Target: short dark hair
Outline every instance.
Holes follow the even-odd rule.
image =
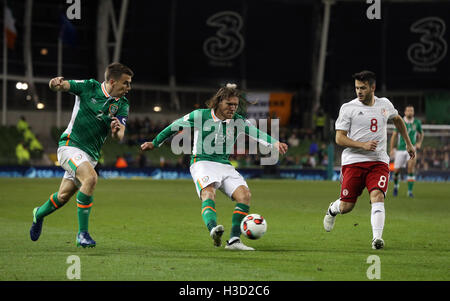
[[[354,74],[353,74],[352,78],[355,80],[357,80],[363,82],[368,82],[370,86],[376,83],[376,75],[375,73],[370,71],[365,70]]]
[[[120,63],[112,63],[106,67],[105,76],[106,81],[109,81],[110,79],[119,80],[122,75],[122,74],[126,74],[131,76],[131,78],[134,74],[132,70],[128,67]]]

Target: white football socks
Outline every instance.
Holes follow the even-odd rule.
[[[373,233],[373,239],[378,238],[382,238],[382,234],[384,226],[385,220],[385,213],[384,202],[377,202],[372,204],[371,215],[371,222]]]
[[[338,199],[334,202],[333,202],[330,208],[332,214],[335,215],[339,214],[340,212],[340,201],[341,203],[340,199]]]

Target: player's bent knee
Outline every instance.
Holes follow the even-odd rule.
[[[353,210],[354,206],[347,206],[349,207],[344,207],[340,209],[340,213],[343,214],[345,214],[351,212]]]
[[[371,203],[382,202],[384,202],[385,197],[384,192],[378,189],[373,189],[375,190],[370,191],[370,199]]]
[[[58,197],[57,195],[58,201],[62,204],[63,204],[67,203],[70,199],[72,195],[71,195],[68,193],[58,193]]]
[[[240,186],[233,192],[232,197],[237,203],[242,203],[248,205],[250,205],[251,195],[251,193],[248,187],[241,185],[243,186]]]
[[[92,188],[94,188],[96,186],[98,179],[97,175],[95,174],[93,175],[89,175],[91,176],[84,178],[86,179],[81,180],[82,185],[85,186]]]
[[[240,194],[238,195],[236,199],[237,202],[240,203],[247,204],[245,205],[250,205],[251,195],[252,194],[248,191],[247,191]]]
[[[340,213],[343,214],[347,213],[352,211],[355,205],[356,201],[356,199],[352,199],[346,200],[341,199],[340,206]]]
[[[243,199],[244,197],[245,202],[250,203],[251,197],[251,192],[247,189],[244,193]]]
[[[200,194],[202,201],[209,199],[213,200],[214,202],[215,198],[215,193],[214,189],[207,187],[203,189],[202,189],[200,193]]]
[[[58,201],[63,204],[67,203],[78,190],[78,188],[73,180],[65,179],[63,179],[57,194]]]

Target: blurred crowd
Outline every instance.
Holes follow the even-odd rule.
[[[19,165],[30,165],[31,159],[38,159],[42,157],[44,150],[42,145],[39,140],[37,135],[34,134],[31,128],[27,122],[24,116],[21,116],[16,126],[18,132],[20,137],[19,143],[16,146],[16,155],[17,161]]]
[[[126,168],[130,167],[139,168],[151,167],[168,168],[180,168],[184,169],[189,168],[190,164],[190,155],[181,155],[175,160],[169,160],[162,156],[153,161],[143,152],[139,152],[138,156],[133,156],[133,153],[128,152],[121,155],[117,156],[114,163],[114,167],[119,168]]]
[[[281,158],[278,166],[289,168],[299,168],[326,169],[328,165],[328,156],[327,145],[323,133],[323,127],[316,127],[315,130],[303,128],[284,127],[280,128],[279,137],[279,141],[285,141],[289,146],[291,151]],[[146,141],[152,140],[158,133],[171,123],[169,120],[156,122],[146,118],[142,120],[137,118],[129,121],[127,125],[127,139],[126,143],[131,146],[137,146]],[[449,170],[450,143],[439,149],[427,146],[420,150],[418,154],[417,168],[420,170]],[[135,158],[130,154],[125,154],[121,156],[126,161],[128,166],[139,167],[154,166],[165,167],[177,167],[188,168],[190,160],[189,155],[181,156],[175,161],[169,160],[162,156],[160,157],[158,162],[151,162],[144,153],[140,153]],[[243,155],[237,154],[230,156],[230,161],[235,167],[245,168],[260,166],[260,155]],[[342,149],[337,147],[334,154],[335,160],[339,161]]]
[[[175,156],[151,156],[146,152],[134,151],[134,148],[139,149],[140,144],[146,141],[150,141],[161,131],[171,123],[171,121],[153,121],[148,118],[142,119],[136,118],[128,121],[126,130],[125,143],[132,148],[133,152],[126,152],[116,158],[113,165],[118,168],[135,167],[188,168],[190,164],[190,155]],[[323,129],[315,130],[300,128],[285,127],[280,129],[279,140],[287,143],[291,150],[285,155],[280,157],[279,166],[284,168],[307,169],[326,169],[329,163],[328,154],[328,142],[324,140]],[[29,165],[33,158],[41,158],[44,150],[38,136],[34,134],[23,115],[17,123],[16,128],[20,136],[15,151],[18,165]],[[449,170],[450,143],[446,137],[441,137],[437,147],[425,146],[418,152],[417,169],[425,171],[432,170]],[[261,155],[238,154],[230,155],[230,162],[237,168],[248,168],[260,166]],[[334,154],[335,165],[339,165],[342,148],[336,146]],[[98,164],[104,165],[103,155]],[[112,164],[110,158],[108,165]]]
[[[139,145],[146,141],[152,140],[156,135],[166,127],[172,123],[168,120],[164,121],[156,121],[149,120],[151,119],[147,117],[143,119],[136,118],[128,121],[126,128],[126,136],[127,144],[131,146],[134,145]]]
[[[423,171],[432,170],[449,170],[450,145],[450,143],[438,149],[432,148],[427,146],[418,152],[417,165],[418,170],[425,170]]]

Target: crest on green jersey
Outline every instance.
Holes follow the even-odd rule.
[[[119,108],[117,105],[113,104],[112,103],[109,107],[109,112],[108,112],[109,117],[111,117],[115,116],[115,115],[117,112]]]

